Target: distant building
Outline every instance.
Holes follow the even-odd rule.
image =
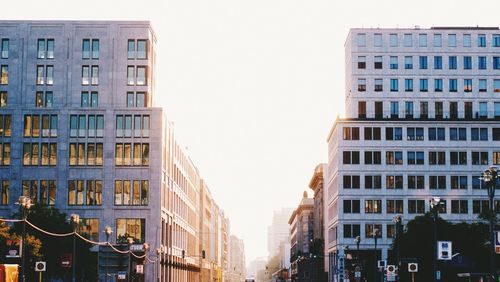
[[[227,277],[226,282],[240,282],[244,281],[246,273],[245,264],[245,253],[244,244],[243,240],[231,234],[230,239],[229,264],[229,268]]]
[[[291,269],[290,273],[291,277],[291,281],[309,282],[318,281],[314,269],[315,268],[314,261],[310,252],[310,243],[312,243],[314,231],[314,216],[313,212],[314,202],[312,198],[308,198],[307,192],[303,192],[303,197],[297,209],[295,209],[290,217],[288,222],[290,226],[290,241],[291,249],[290,253],[291,259]]]
[[[293,208],[283,208],[279,210],[274,211],[271,225],[268,228],[268,247],[269,255],[272,256],[278,252],[281,241],[288,241],[289,229],[288,220],[293,211]]]
[[[251,277],[256,278],[259,271],[264,270],[265,270],[266,265],[267,261],[265,258],[257,258],[249,262],[247,269],[247,276],[245,277]],[[259,282],[261,281],[257,281],[255,282]]]
[[[327,275],[325,271],[324,258],[325,254],[324,241],[324,203],[323,199],[324,191],[324,176],[327,165],[325,164],[318,164],[315,169],[312,177],[309,183],[309,187],[314,191],[314,206],[313,210],[314,220],[314,233],[311,252],[313,255],[311,259],[313,259],[315,264],[314,271],[316,271],[315,277],[317,277],[316,282],[325,281],[327,280]]]

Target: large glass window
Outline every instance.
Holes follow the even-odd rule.
[[[121,243],[127,243],[127,238],[132,238],[134,241],[134,243],[144,243],[146,226],[145,219],[135,218],[117,218],[116,221],[116,242],[120,244]]]

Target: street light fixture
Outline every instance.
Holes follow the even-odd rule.
[[[433,281],[437,281],[437,220],[438,216],[439,208],[441,201],[440,197],[433,197],[430,201],[430,205],[431,211],[433,215],[433,241],[434,245],[433,252]]]
[[[106,236],[106,241],[108,246],[106,247],[109,247],[109,238],[112,233],[113,232],[111,227],[110,226],[106,226],[104,230],[104,232]],[[107,258],[107,254],[105,257],[105,281],[107,282],[108,274]]]
[[[396,260],[395,258],[395,262],[399,267],[399,263],[400,245],[400,235],[402,223],[402,215],[396,215],[395,217],[394,215],[393,221],[395,224],[395,235],[396,245],[395,243],[396,250],[395,254]]]
[[[21,216],[23,221],[22,232],[22,246],[21,253],[22,251],[21,257],[22,255],[21,277],[21,281],[24,282],[25,280],[25,258],[26,252],[25,250],[27,245],[26,242],[26,222],[28,214],[28,212],[32,204],[30,198],[25,196],[20,196],[17,203],[20,206],[21,210]]]
[[[376,281],[378,280],[377,273],[377,269],[378,267],[377,262],[378,258],[377,247],[377,239],[380,233],[380,231],[378,228],[374,228],[372,234],[374,238],[374,256],[375,260],[374,275],[374,281]]]
[[[75,214],[71,214],[70,219],[73,226],[73,249],[72,268],[72,281],[75,282],[76,280],[76,230],[80,222],[80,218],[79,215]]]
[[[356,236],[355,238],[355,242],[357,247],[357,250],[356,259],[359,260],[359,246],[361,241],[361,237],[360,236]]]
[[[134,239],[132,237],[128,237],[127,239],[127,243],[129,247],[129,253],[128,270],[127,277],[129,282],[132,280],[130,280],[131,276],[131,251],[131,247],[134,242]]]
[[[159,281],[160,281],[160,270],[159,266],[161,263],[160,258],[161,252],[162,254],[162,250],[161,248],[157,248],[156,251],[157,258],[156,265],[156,276],[157,276],[156,280]]]
[[[485,183],[487,187],[488,191],[489,203],[489,212],[490,210],[489,218],[490,224],[489,228],[490,234],[490,280],[497,281],[496,277],[495,260],[495,246],[494,229],[496,218],[496,211],[494,206],[494,202],[495,190],[498,177],[498,168],[494,166],[490,166],[489,168],[485,170],[482,174],[482,179]]]

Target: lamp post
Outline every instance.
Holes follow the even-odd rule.
[[[147,254],[150,248],[150,245],[147,243],[143,243],[144,254],[145,256],[143,263],[143,274],[142,272],[144,279],[145,282],[146,280],[146,274],[145,276],[146,270],[146,262]]]
[[[29,209],[31,206],[31,199],[28,197],[24,196],[20,196],[17,203],[20,206],[21,210],[21,216],[23,221],[22,230],[22,247],[21,251],[22,261],[21,271],[22,269],[21,276],[21,282],[25,282],[25,260],[26,252],[25,250],[27,245],[25,241],[26,241],[26,222],[28,214]]]
[[[435,197],[430,200],[430,205],[433,216],[433,242],[434,246],[433,251],[433,277],[432,281],[437,281],[437,221],[439,209],[439,206],[441,202],[441,200],[439,197]]]
[[[71,214],[70,219],[72,223],[73,227],[73,249],[72,268],[72,281],[75,282],[76,280],[76,230],[80,222],[80,218],[79,215],[75,214]]]
[[[133,244],[134,240],[133,238],[129,237],[127,239],[127,243],[129,247],[129,256],[128,267],[127,280],[130,282],[131,274],[131,245]]]
[[[157,258],[156,265],[156,278],[157,276],[156,280],[159,281],[160,281],[160,270],[159,266],[161,262],[160,261],[160,257],[162,250],[161,248],[157,248],[156,251]]]
[[[374,275],[374,281],[376,281],[378,280],[377,273],[377,269],[378,267],[377,262],[378,258],[377,249],[377,239],[380,233],[379,234],[380,230],[378,228],[374,228],[372,234],[374,238],[374,256],[375,260]]]
[[[110,226],[106,226],[104,230],[106,237],[107,247],[109,247],[109,238],[112,233],[112,228]],[[107,282],[108,274],[107,257],[106,255],[105,260],[105,281]]]
[[[395,238],[396,242],[395,246],[396,250],[395,255],[395,264],[399,266],[399,262],[400,246],[400,231],[402,223],[402,215],[396,215],[395,217],[394,215],[393,221],[395,224]]]
[[[357,247],[356,259],[358,262],[359,264],[359,246],[361,241],[361,237],[360,236],[356,236],[355,238],[355,242]]]
[[[496,217],[496,211],[494,205],[494,200],[496,183],[498,178],[498,171],[497,167],[491,166],[482,173],[482,178],[486,185],[488,190],[489,204],[489,208],[490,212],[489,219],[490,222],[489,226],[490,236],[490,279],[488,279],[492,281],[496,281],[495,256],[495,245],[494,228]]]

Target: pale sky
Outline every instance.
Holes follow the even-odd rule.
[[[412,27],[419,24],[423,29],[433,26],[499,26],[500,1],[496,0],[456,1],[440,0],[350,0],[346,1],[330,0],[134,0],[89,0],[85,1],[49,0],[5,1],[0,4],[2,19],[95,20],[151,20],[158,39],[158,66],[156,95],[160,95],[171,120],[175,122],[177,136],[188,150],[215,198],[231,220],[231,232],[244,240],[248,261],[259,256],[267,256],[267,227],[271,221],[273,210],[283,207],[296,207],[308,185],[316,164],[327,161],[327,135],[336,117],[344,109],[344,43],[350,27]]]

